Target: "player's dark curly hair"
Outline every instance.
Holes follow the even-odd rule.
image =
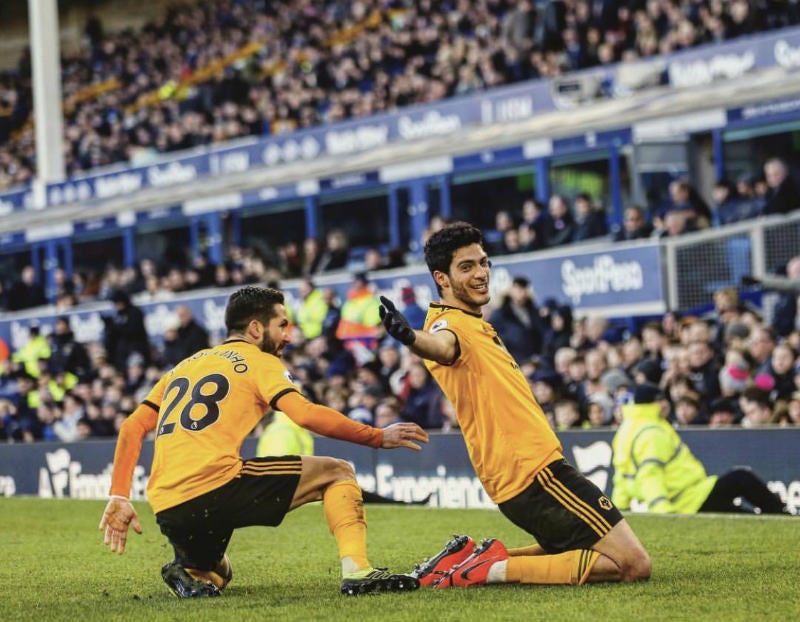
[[[275,304],[284,304],[285,300],[284,295],[281,291],[273,288],[252,286],[246,286],[232,294],[229,298],[225,313],[225,322],[228,332],[244,330],[251,320],[267,321],[276,315],[275,310]]]
[[[472,225],[462,221],[458,221],[446,225],[441,229],[430,236],[425,245],[424,250],[425,261],[432,275],[437,270],[448,275],[453,256],[458,249],[476,243],[483,247],[484,243],[481,231]]]

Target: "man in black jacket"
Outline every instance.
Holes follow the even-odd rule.
[[[124,290],[118,289],[111,293],[110,300],[114,303],[115,312],[114,316],[102,316],[105,326],[104,343],[109,360],[117,370],[124,373],[127,369],[128,357],[137,351],[142,357],[146,366],[150,360],[150,345],[144,322],[143,312],[132,303],[128,294]]]
[[[513,279],[511,288],[503,298],[500,306],[492,313],[490,320],[509,352],[517,362],[524,362],[535,354],[541,354],[544,330],[543,323],[538,309],[533,298],[528,279],[522,276],[518,276]]]

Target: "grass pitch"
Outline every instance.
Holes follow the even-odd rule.
[[[0,551],[4,559],[1,566],[0,621],[35,620],[106,622],[139,620],[156,621],[197,619],[206,622],[340,620],[357,622],[498,620],[577,621],[779,621],[800,619],[800,518],[722,516],[633,516],[628,519],[654,559],[653,579],[641,585],[601,584],[574,587],[507,586],[348,597],[339,595],[339,567],[335,542],[327,530],[320,505],[304,507],[290,514],[279,528],[250,528],[236,532],[229,548],[235,577],[220,599],[184,602],[172,596],[160,579],[160,568],[172,555],[146,503],[136,503],[145,535],[130,534],[126,553],[120,556],[107,552],[97,527],[105,502],[11,498],[0,500]],[[531,539],[495,511],[368,506],[370,559],[374,564],[405,572],[424,557],[436,554],[453,533],[469,533],[473,538],[498,537],[510,546],[526,545]]]

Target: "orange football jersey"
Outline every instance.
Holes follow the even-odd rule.
[[[479,315],[438,303],[430,303],[424,330],[432,333],[441,330],[448,330],[456,335],[461,351],[453,365],[442,365],[427,359],[425,363],[449,400],[453,403],[471,461],[484,487],[494,502],[499,504],[512,498],[527,488],[542,468],[561,456],[561,445],[517,364],[507,350],[493,327]]]
[[[278,357],[261,352],[258,347],[243,341],[230,341],[213,348],[203,350],[188,358],[166,373],[143,401],[158,412],[153,463],[147,489],[148,499],[155,512],[174,506],[223,485],[238,475],[242,466],[240,451],[242,443],[279,397],[297,389],[292,383],[288,372]]]

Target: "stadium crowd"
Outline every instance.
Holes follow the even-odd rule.
[[[176,4],[139,31],[106,32],[100,19],[91,18],[86,25],[84,48],[62,57],[63,94],[66,104],[65,157],[68,176],[118,162],[141,165],[161,154],[252,135],[275,134],[424,103],[525,80],[552,77],[585,68],[648,57],[799,23],[798,3],[763,0],[546,0],[493,0],[432,2],[428,0],[322,0],[273,3],[262,0],[211,0],[207,2]],[[0,190],[29,182],[36,168],[32,126],[31,59],[27,51],[14,69],[0,74]]]
[[[518,275],[507,292],[485,310],[487,316],[522,367],[536,397],[555,430],[615,426],[620,423],[620,409],[635,385],[648,381],[662,386],[672,406],[671,421],[677,425],[743,426],[800,425],[800,331],[797,327],[796,307],[782,309],[773,324],[784,328],[782,335],[740,299],[734,287],[716,291],[713,312],[699,317],[668,313],[643,325],[632,335],[599,317],[575,317],[570,306],[537,301],[527,278]],[[112,436],[164,371],[210,342],[209,334],[186,305],[177,306],[174,320],[158,341],[147,337],[142,312],[123,289],[113,290],[114,313],[104,318],[105,328],[103,342],[77,343],[67,315],[58,317],[53,333],[44,335],[33,325],[28,343],[5,361],[0,381],[0,439],[10,442],[63,441]],[[399,420],[412,421],[429,430],[448,430],[458,425],[451,407],[419,358],[384,333],[378,314],[379,302],[365,274],[357,274],[343,301],[331,290],[316,287],[311,277],[303,279],[297,304],[289,310],[294,327],[284,360],[305,394],[360,421],[382,426]],[[402,307],[411,324],[420,328],[425,316],[411,287],[403,289]],[[791,261],[787,300],[796,302],[800,283],[800,259]]]

